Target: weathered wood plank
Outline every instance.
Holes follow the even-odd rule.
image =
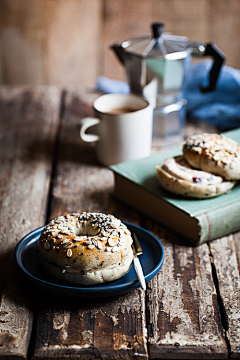
[[[240,241],[240,232],[234,234],[217,240],[210,243],[210,248],[213,259],[213,263],[216,270],[218,284],[222,305],[222,322],[225,324],[226,336],[230,346],[230,358],[240,358],[240,280],[239,267],[240,249],[239,245]]]
[[[142,291],[135,290],[127,294],[107,299],[98,299],[97,301],[93,299],[81,300],[57,299],[44,302],[45,306],[40,306],[40,311],[37,318],[36,339],[34,354],[33,359],[65,359],[70,358],[93,359],[97,358],[118,359],[120,358],[127,359],[132,357],[137,358],[146,358],[143,354],[147,352],[143,345],[146,341],[146,330],[142,326],[145,317],[144,296]]]
[[[54,142],[57,129],[60,104],[60,91],[54,87],[45,88],[41,87],[33,89],[26,87],[8,88],[3,86],[0,90],[0,135],[1,139],[0,160],[1,164],[0,171],[0,220],[1,224],[0,233],[0,268],[1,280],[0,317],[0,358],[11,357],[26,358],[32,326],[33,316],[31,302],[26,288],[14,270],[13,257],[13,250],[18,241],[26,234],[44,223],[50,180],[50,174],[52,166],[52,158]]]
[[[240,301],[240,278],[239,274],[240,252],[240,237],[239,233],[234,233],[236,234],[227,236],[209,243],[210,250],[210,254],[212,258],[214,272],[216,272],[216,277],[215,282],[219,292],[219,298],[221,310],[221,321],[224,327],[224,332],[229,348],[229,354],[230,358],[240,358],[240,328],[239,321],[240,317],[239,313]],[[191,124],[188,124],[187,130],[188,136],[199,131],[203,131],[216,132],[213,127],[209,126],[207,129],[205,124],[197,124],[202,127],[198,129],[194,126],[188,126]]]
[[[228,357],[228,350],[225,341],[220,316],[216,290],[212,275],[211,262],[209,248],[207,244],[194,248],[180,242],[178,237],[162,229],[155,224],[150,222],[147,225],[147,229],[155,234],[162,242],[165,252],[165,262],[160,272],[149,284],[147,294],[148,308],[149,358],[192,359],[205,359],[209,358],[218,359]]]
[[[207,244],[197,248],[193,248],[179,241],[178,237],[165,230],[162,230],[155,224],[150,223],[150,229],[161,239],[165,249],[166,259],[161,272],[152,282],[148,291],[149,311],[148,325],[149,333],[149,352],[150,358],[171,358],[175,359],[202,358],[214,358],[216,359],[228,357],[228,348],[225,342],[225,329],[221,318],[222,306],[218,301],[218,294],[216,290],[216,280],[213,275],[211,265],[212,255]],[[192,123],[188,121],[185,131],[185,136],[190,136],[196,133],[207,132],[218,132],[216,128],[207,124],[199,122]]]
[[[111,78],[125,79],[124,69],[118,62],[109,47],[113,42],[123,40],[130,37],[150,33],[150,24],[155,21],[163,21],[166,25],[166,31],[179,35],[184,35],[189,37],[191,41],[214,42],[227,54],[227,65],[239,68],[240,51],[236,34],[240,32],[240,25],[239,21],[240,11],[239,0],[120,0],[116,1],[108,0],[64,0],[60,1],[50,0],[6,0],[0,2],[0,37],[1,41],[0,54],[0,83],[9,84],[41,84],[58,85],[73,84],[84,87],[93,86],[98,75],[105,75]]]
[[[60,359],[76,358],[87,359],[103,358],[112,359],[147,358],[146,326],[145,313],[145,293],[140,289],[136,289],[128,294],[104,299],[75,300],[53,299],[51,303],[44,301],[40,304],[36,320],[36,338],[33,357],[35,359],[43,358]],[[89,147],[80,143],[77,124],[80,118],[91,114],[91,99],[85,100],[82,95],[73,91],[68,91],[65,100],[65,109],[60,132],[58,159],[55,174],[51,213],[51,218],[67,212],[84,211],[91,211],[111,213],[126,221],[139,223],[139,216],[132,211],[114,202],[110,195],[113,185],[113,176],[110,170],[97,164],[93,146]]]
[[[1,48],[0,83],[9,84],[53,85],[64,86],[72,83],[80,86],[93,86],[98,69],[99,37],[101,25],[101,1],[95,0],[67,0],[62,1],[48,0],[10,0],[0,2],[0,28]]]

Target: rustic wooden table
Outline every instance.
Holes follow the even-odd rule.
[[[0,197],[0,244],[0,359],[97,359],[152,359],[157,358],[200,359],[240,358],[240,279],[239,275],[240,251],[240,233],[221,238],[199,247],[185,246],[178,237],[155,222],[116,202],[110,195],[114,185],[112,171],[97,164],[94,149],[81,144],[78,135],[78,120],[91,113],[91,103],[96,94],[87,94],[74,89],[62,91],[55,87],[0,87],[0,93],[1,161],[0,174],[1,188]],[[24,282],[14,265],[13,252],[18,241],[26,234],[43,225],[50,219],[64,213],[83,210],[111,213],[126,221],[142,226],[157,236],[164,246],[165,262],[159,274],[147,284],[147,291],[143,292],[140,288],[123,295],[98,299],[76,299],[59,297],[42,292]],[[209,129],[204,126],[193,127],[188,123],[186,133],[201,132]]]

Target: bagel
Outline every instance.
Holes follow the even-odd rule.
[[[43,230],[38,241],[38,247],[41,263],[46,272],[58,279],[73,284],[91,285],[104,283],[118,279],[126,274],[129,270],[131,266],[133,258],[131,233],[121,221],[112,215],[108,215],[101,213],[93,213],[83,212],[81,213],[75,213],[64,216],[60,216],[50,222]]]
[[[195,135],[186,139],[186,140],[183,146],[183,154],[186,160],[192,167],[213,173],[214,174],[221,176],[227,180],[240,180],[240,146],[237,142],[222,135],[215,134],[203,133],[204,134]]]
[[[231,190],[236,183],[236,181],[225,181],[222,177],[213,175],[213,174],[203,171],[197,170],[189,166],[183,156],[176,156],[176,157],[167,159],[163,161],[160,165],[156,166],[156,173],[158,181],[162,187],[166,190],[175,194],[182,195],[188,197],[203,199],[215,197],[223,194]]]

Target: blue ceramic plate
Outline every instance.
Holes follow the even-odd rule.
[[[42,290],[48,291],[58,295],[80,297],[84,298],[89,297],[105,297],[125,293],[140,286],[133,264],[128,273],[123,277],[113,282],[95,286],[83,286],[67,285],[53,278],[49,277],[40,266],[37,249],[37,243],[44,226],[33,231],[24,237],[18,244],[15,249],[14,256],[17,266],[25,277],[33,284],[38,286]],[[142,228],[125,222],[125,224],[131,232],[135,232],[139,240],[143,250],[143,254],[139,257],[143,270],[146,282],[150,280],[158,273],[162,266],[164,259],[164,250],[162,245],[158,239],[150,233]]]

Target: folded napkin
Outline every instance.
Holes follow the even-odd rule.
[[[223,129],[228,129],[235,128],[240,126],[240,70],[227,66],[223,66],[219,75],[215,90],[207,93],[202,93],[199,87],[208,85],[208,75],[212,64],[213,63],[209,60],[196,63],[189,66],[182,90],[183,90],[183,96],[187,101],[186,108],[187,116],[192,120],[200,120],[217,126]],[[106,93],[122,93],[126,94],[130,92],[129,86],[127,83],[117,80],[113,80],[102,76],[97,79],[96,90]]]

